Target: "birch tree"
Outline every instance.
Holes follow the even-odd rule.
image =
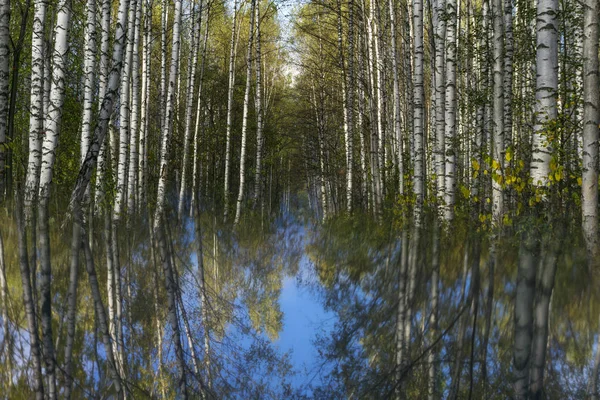
[[[4,196],[4,192],[6,163],[6,153],[8,122],[9,100],[9,53],[10,49],[9,45],[10,41],[10,17],[11,11],[10,0],[2,0],[0,3],[0,198]]]
[[[250,17],[248,40],[246,56],[246,84],[244,97],[242,123],[241,151],[240,156],[240,176],[237,203],[234,224],[238,224],[241,216],[242,203],[244,198],[246,173],[245,169],[246,161],[246,152],[247,132],[250,96],[250,92],[252,72],[252,47],[254,40],[254,24],[256,0],[251,0]]]
[[[42,153],[39,196],[39,240],[41,273],[40,280],[42,337],[43,349],[45,364],[45,371],[48,382],[48,397],[52,399],[56,398],[55,351],[53,342],[51,281],[52,271],[49,232],[49,213],[50,187],[52,179],[57,147],[65,93],[66,61],[68,49],[68,32],[71,14],[71,5],[69,0],[61,0],[57,5],[56,24],[54,28],[54,45],[52,57],[52,78],[48,110],[48,114],[45,121],[45,135],[42,146]]]
[[[224,219],[227,219],[229,206],[229,184],[231,149],[231,135],[233,112],[233,93],[235,82],[235,61],[236,47],[237,43],[236,38],[238,4],[237,0],[234,0],[231,36],[229,45],[230,55],[229,53],[228,96],[227,106],[226,139],[225,159],[224,178],[224,201],[223,205],[224,209]]]
[[[532,144],[531,176],[535,186],[546,186],[548,182],[548,177],[550,170],[550,161],[552,153],[552,137],[556,128],[553,124],[557,116],[556,96],[558,87],[558,52],[557,33],[558,29],[556,17],[558,10],[558,0],[537,0],[536,50],[536,95],[535,112],[536,116]]]
[[[597,261],[600,253],[600,245],[598,241],[598,149],[600,114],[600,101],[598,89],[599,82],[598,49],[598,0],[589,0],[584,3],[584,25],[583,30],[584,34],[583,45],[583,76],[584,104],[583,127],[583,162],[582,185],[582,216],[584,236],[588,249],[588,256],[591,262]]]
[[[44,58],[44,28],[46,17],[46,2],[42,0],[36,0],[34,3],[34,13],[31,50],[32,51],[31,88],[29,134],[29,152],[25,191],[25,207],[26,215],[30,214],[31,203],[36,199],[39,185],[39,178],[42,154],[41,151],[43,124]]]

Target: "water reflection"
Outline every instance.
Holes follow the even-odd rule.
[[[522,369],[515,368],[515,343],[530,340],[529,346],[546,348],[541,368],[545,369],[544,393],[547,398],[584,398],[594,362],[599,310],[598,293],[591,278],[578,228],[557,221],[536,223],[526,219],[500,234],[491,235],[458,220],[452,227],[440,227],[433,218],[425,218],[423,227],[403,230],[391,222],[378,223],[370,216],[337,217],[321,224],[299,210],[268,221],[250,217],[237,228],[222,224],[211,213],[204,213],[200,219],[168,224],[167,238],[180,292],[177,306],[189,386],[199,398],[280,399],[305,398],[328,399],[384,399],[401,393],[407,398],[505,398],[512,397]],[[130,221],[118,240],[120,262],[124,383],[132,398],[176,398],[176,357],[167,315],[162,273],[151,245],[148,221]],[[30,398],[33,392],[29,341],[21,298],[16,225],[11,217],[1,226],[6,267],[2,301],[2,359],[0,379],[4,399]],[[78,296],[74,350],[74,397],[79,398],[103,398],[115,394],[92,298],[82,264]],[[53,324],[58,367],[64,364],[70,248],[64,233],[71,222],[58,212],[50,225],[53,271]],[[98,217],[89,236],[102,295],[107,297],[106,238]],[[529,301],[530,316],[514,308],[519,292],[533,282],[544,282],[544,274],[556,267],[556,280],[552,288],[535,285]],[[539,343],[545,303],[548,314],[547,344]],[[516,314],[533,322],[520,330],[515,328]],[[526,367],[528,374],[536,375],[534,349]],[[58,379],[64,381],[64,370],[59,370]]]

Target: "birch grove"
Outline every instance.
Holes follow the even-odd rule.
[[[597,0],[322,0],[278,3],[269,0],[0,0],[0,387],[6,388],[6,398],[599,398],[600,330],[596,279],[600,253],[598,222],[599,137],[599,29]],[[291,377],[303,374],[293,352],[286,353],[290,335],[306,336],[307,343],[291,349],[323,365],[318,381],[303,386]],[[319,334],[312,327],[305,333],[289,327],[301,318],[290,309],[288,298],[315,300],[304,314],[332,317]]]

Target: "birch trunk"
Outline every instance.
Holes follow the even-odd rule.
[[[435,146],[436,153],[434,157],[437,191],[439,200],[444,202],[445,184],[445,72],[445,49],[446,21],[445,16],[446,0],[436,0],[433,10],[433,21],[435,28],[435,35],[434,39],[435,49],[435,122]]]
[[[263,127],[262,82],[261,76],[262,72],[261,65],[262,61],[261,48],[261,32],[260,27],[261,23],[260,8],[260,3],[256,3],[256,9],[255,24],[256,24],[255,57],[256,75],[255,104],[257,120],[257,139],[256,162],[253,203],[253,207],[255,208],[259,199],[262,200],[262,156],[264,143],[263,132]]]
[[[193,150],[192,197],[190,211],[193,212],[196,202],[200,202],[200,188],[202,181],[202,169],[197,167],[202,164],[203,156],[198,150],[199,142],[201,138],[204,139],[204,124],[202,127],[202,134],[199,138],[199,131],[201,122],[202,102],[204,75],[206,60],[207,46],[208,42],[210,14],[209,15],[210,8],[207,11],[204,36],[204,40],[202,52],[197,101],[195,126],[193,144],[194,142]]]
[[[444,197],[445,201],[444,215],[444,219],[448,221],[452,220],[454,215],[455,187],[456,164],[455,155],[457,150],[456,139],[456,84],[457,80],[456,75],[456,58],[457,48],[456,44],[457,36],[457,4],[456,0],[447,0],[446,5],[447,27],[446,33],[447,37],[446,46],[446,69],[445,106],[445,189]]]
[[[550,170],[550,160],[552,151],[552,144],[547,142],[554,129],[551,124],[557,117],[556,97],[558,86],[558,37],[557,33],[558,29],[556,17],[558,12],[558,0],[537,0],[536,50],[536,94],[535,113],[536,117],[532,142],[532,157],[530,171],[534,186],[546,186],[548,182],[548,177]]]
[[[598,29],[598,14],[599,8],[597,0],[588,0],[584,2],[583,76],[584,104],[583,127],[583,150],[582,197],[582,217],[584,236],[588,251],[588,258],[591,263],[597,262],[600,255],[600,244],[598,238],[598,168],[600,109],[600,99],[598,89],[600,82],[598,76],[599,72],[598,43],[599,36]]]
[[[88,0],[86,4],[86,23],[84,37],[85,35],[84,74],[85,76],[83,114],[82,119],[80,157],[81,163],[85,160],[90,140],[91,124],[95,87],[94,79],[96,54],[96,2],[93,0]]]
[[[165,107],[165,117],[163,133],[161,143],[159,171],[159,176],[154,224],[154,229],[157,233],[157,239],[161,261],[165,275],[165,287],[167,292],[168,308],[168,319],[171,326],[177,363],[177,375],[178,397],[187,398],[186,370],[177,315],[177,295],[178,291],[170,259],[164,231],[163,216],[167,178],[168,147],[171,136],[171,131],[173,124],[174,91],[177,80],[180,48],[181,0],[176,0],[173,29],[173,39],[171,51],[171,60],[168,89]]]
[[[137,184],[136,180],[139,155],[138,150],[138,134],[142,128],[138,124],[140,96],[139,79],[139,51],[140,31],[143,3],[146,0],[138,0],[137,2],[134,26],[131,73],[131,88],[132,92],[131,97],[131,112],[129,150],[129,163],[127,183],[127,211],[130,216],[134,213],[136,203]]]
[[[252,64],[252,45],[254,41],[254,23],[256,0],[251,0],[250,19],[248,39],[246,58],[246,85],[244,98],[243,111],[240,162],[240,177],[235,218],[234,224],[238,225],[241,215],[241,211],[245,188],[245,175],[246,153],[247,131],[250,95]]]
[[[130,83],[132,58],[134,42],[136,9],[137,3],[142,0],[132,0],[128,12],[128,25],[126,38],[127,46],[126,53],[124,58],[120,89],[119,114],[119,148],[116,180],[117,180],[113,214],[114,221],[120,221],[123,211],[123,203],[126,201],[127,195],[126,177],[128,164],[127,161],[130,137],[130,93],[131,85]]]
[[[235,82],[235,56],[237,44],[236,36],[237,18],[238,8],[237,10],[238,1],[234,0],[232,26],[231,31],[229,63],[228,97],[227,107],[226,138],[225,160],[224,183],[224,219],[227,219],[229,208],[229,184],[231,149],[231,136],[233,105],[233,94]]]
[[[152,4],[147,0],[142,0],[143,12],[142,10],[144,20],[143,25],[144,34],[143,39],[142,64],[142,77],[140,123],[140,134],[138,151],[139,157],[138,167],[137,190],[138,210],[146,205],[146,198],[147,160],[147,156],[149,117],[149,107],[150,103],[148,99],[150,91],[149,84],[151,60],[151,44],[150,40],[151,36],[152,18]]]
[[[503,175],[504,155],[504,102],[504,58],[503,60],[504,47],[503,0],[493,0],[494,38],[493,97],[493,141],[492,158],[493,160],[491,168],[492,178],[492,215],[495,222],[499,224],[501,221],[504,206],[501,180]]]
[[[185,116],[184,141],[183,157],[181,169],[182,173],[179,191],[178,212],[177,216],[181,219],[183,215],[183,207],[186,188],[188,155],[189,149],[189,140],[192,122],[192,109],[195,92],[196,67],[198,56],[200,28],[202,11],[202,1],[199,6],[199,11],[192,10],[193,28],[192,27],[191,49],[191,64],[188,68],[186,105]],[[198,15],[197,21],[195,15],[196,11]]]
[[[48,381],[48,396],[50,400],[55,399],[57,395],[56,389],[55,360],[52,327],[52,307],[51,280],[52,272],[50,251],[49,228],[49,214],[48,216],[50,190],[60,127],[65,90],[66,60],[68,48],[68,32],[71,12],[69,0],[61,0],[57,6],[56,24],[54,30],[54,46],[52,58],[52,80],[50,94],[50,103],[48,107],[48,113],[45,123],[45,135],[42,146],[42,157],[39,196],[40,200],[39,209],[39,236],[41,275],[40,279],[42,332],[45,363],[45,371]]]
[[[43,126],[44,66],[44,26],[46,23],[46,2],[43,0],[34,0],[34,15],[31,47],[32,51],[31,65],[31,87],[29,133],[29,150],[25,189],[25,211],[26,219],[29,219],[31,206],[37,197],[42,153],[41,149]]]
[[[6,153],[7,135],[8,127],[7,122],[9,107],[9,63],[10,41],[10,23],[11,9],[10,0],[1,0],[0,3],[0,198],[4,197],[6,160]]]
[[[416,197],[415,210],[415,225],[420,227],[420,215],[424,197],[424,109],[423,60],[424,56],[423,37],[423,0],[413,0],[413,22],[414,58],[413,88],[414,92],[413,106],[414,114],[413,118],[414,152],[414,172],[413,181],[414,193]],[[447,113],[450,105],[449,98],[453,96],[454,86],[447,84],[446,90]],[[447,67],[450,78],[454,65],[454,61],[448,61]],[[450,16],[453,9],[453,0],[449,0],[449,6],[448,11]],[[450,49],[448,58],[453,60],[454,54]],[[454,35],[449,33],[448,38],[449,42],[453,41]],[[446,183],[447,191],[450,192],[449,182],[447,178]],[[449,20],[450,25],[455,22],[455,12],[454,19]],[[447,162],[447,169],[446,174],[450,173]],[[452,82],[449,78],[448,83]],[[447,128],[449,124],[447,119]],[[449,88],[451,93],[448,93]]]
[[[109,76],[109,62],[110,28],[111,0],[103,0],[102,5],[101,32],[102,30],[99,71],[99,82],[98,97],[100,100],[98,103],[99,111],[101,111],[102,105],[102,101],[106,95]],[[108,141],[104,140],[100,143],[100,152],[98,156],[98,163],[95,194],[94,202],[98,207],[104,196],[104,176],[106,167]]]

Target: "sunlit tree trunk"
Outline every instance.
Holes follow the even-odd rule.
[[[134,24],[134,32],[132,36],[133,42],[131,65],[131,117],[129,129],[130,131],[128,172],[127,183],[127,211],[130,216],[134,213],[136,203],[137,171],[139,155],[138,150],[138,134],[142,128],[141,125],[138,125],[140,112],[139,111],[140,96],[139,77],[139,57],[140,27],[142,15],[142,8],[144,0],[138,0],[137,3]]]
[[[54,30],[54,46],[52,58],[52,81],[50,93],[50,103],[48,107],[48,114],[45,121],[45,135],[42,145],[42,157],[40,177],[39,202],[39,236],[41,273],[40,280],[42,333],[45,364],[45,371],[48,381],[48,397],[52,399],[56,398],[55,354],[52,329],[52,306],[51,283],[52,269],[51,264],[49,230],[49,212],[50,189],[56,155],[65,90],[66,62],[68,47],[68,31],[71,13],[69,0],[61,0],[57,5],[56,24]]]
[[[502,0],[493,0],[494,36],[494,52],[493,56],[494,60],[493,75],[493,118],[492,165],[491,169],[492,175],[492,212],[494,220],[498,223],[501,219],[503,213],[504,203],[501,180],[503,174],[504,156],[504,113],[505,109],[504,104],[504,48],[504,9]]]
[[[183,217],[183,206],[185,201],[185,197],[187,176],[190,132],[192,128],[192,113],[195,91],[196,67],[198,56],[201,17],[202,13],[202,1],[199,6],[198,11],[194,8],[192,15],[193,22],[191,43],[190,45],[191,51],[190,66],[188,67],[187,84],[185,119],[183,156],[181,170],[181,179],[179,191],[178,207],[177,212],[180,219]]]
[[[264,143],[263,130],[262,80],[261,78],[262,70],[261,65],[262,61],[261,48],[261,28],[260,3],[256,3],[256,17],[255,15],[256,32],[255,49],[256,53],[255,57],[256,75],[255,104],[257,120],[257,143],[256,158],[255,177],[253,199],[253,207],[256,207],[257,202],[262,199],[262,156]]]
[[[251,0],[250,19],[248,39],[246,58],[246,84],[243,107],[241,147],[240,158],[240,176],[236,212],[234,223],[238,224],[240,220],[243,199],[244,197],[246,172],[245,168],[246,164],[246,151],[249,108],[252,66],[252,47],[254,40],[254,23],[256,0]]]
[[[201,164],[203,159],[203,155],[199,150],[199,141],[204,138],[204,126],[200,127],[201,122],[203,87],[207,48],[209,34],[210,8],[206,12],[206,19],[204,37],[204,41],[202,51],[197,101],[196,112],[195,125],[193,143],[193,151],[192,196],[190,209],[190,213],[193,213],[196,202],[200,202],[200,188],[202,181],[201,170],[202,172]],[[202,129],[202,135],[199,135],[199,130]]]
[[[44,75],[44,26],[46,22],[46,2],[43,0],[34,0],[34,13],[31,48],[32,53],[31,62],[31,88],[30,109],[29,132],[29,147],[28,164],[25,189],[25,206],[26,218],[29,218],[31,206],[38,194],[39,178],[42,154],[41,150],[43,127],[44,122],[43,117]]]
[[[11,9],[10,0],[1,0],[0,3],[0,199],[4,196],[6,161],[6,151],[8,122],[9,100],[9,63],[10,41],[10,23]]]
[[[99,66],[99,75],[98,79],[99,83],[98,94],[98,107],[100,112],[102,106],[102,101],[106,95],[109,76],[109,60],[110,56],[109,52],[110,40],[110,28],[111,0],[102,0],[101,30],[101,44]],[[107,154],[108,140],[103,140],[100,144],[100,150],[97,161],[98,165],[96,181],[95,196],[94,200],[97,207],[104,196],[104,176],[107,165],[105,165],[108,160]]]
[[[83,112],[81,134],[80,161],[84,161],[89,147],[93,108],[95,81],[94,77],[95,73],[96,47],[96,1],[90,0],[86,4],[86,23],[84,36],[85,36],[84,72],[85,76]]]
[[[445,14],[446,0],[437,0],[434,4],[433,13],[435,56],[435,132],[435,150],[434,159],[437,189],[437,198],[444,201],[445,183],[445,72],[445,41],[446,31]]]
[[[119,148],[116,181],[117,179],[115,198],[114,202],[113,217],[116,221],[120,220],[123,212],[124,203],[127,196],[127,163],[130,138],[130,98],[132,62],[132,57],[134,44],[136,9],[137,3],[142,0],[132,0],[128,11],[127,46],[126,52],[124,59],[121,80],[119,107]]]
[[[444,219],[448,221],[453,219],[454,213],[456,169],[456,153],[458,149],[456,141],[456,124],[457,120],[456,103],[456,85],[457,79],[456,75],[457,35],[457,4],[456,0],[447,0],[446,5],[446,16],[447,20],[446,39],[446,64],[445,111],[445,186],[444,198],[445,200],[444,215]]]
[[[513,35],[513,0],[504,0],[504,72],[503,76],[504,106],[504,150],[508,149],[513,143],[512,137],[513,125],[513,113],[512,109],[513,95],[513,56],[514,52]]]
[[[178,397],[187,399],[186,369],[177,314],[177,300],[178,290],[170,258],[164,230],[163,214],[167,181],[168,149],[174,117],[175,87],[177,79],[180,59],[180,48],[181,0],[176,0],[175,5],[173,31],[173,38],[171,50],[171,60],[168,89],[165,107],[165,119],[160,151],[159,175],[154,222],[154,229],[157,235],[157,242],[165,276],[165,287],[167,292],[168,310],[168,319],[171,327],[176,356]]]
[[[557,128],[552,126],[552,122],[556,120],[557,114],[556,96],[558,87],[558,44],[557,39],[558,27],[557,22],[558,0],[537,0],[537,17],[536,38],[537,42],[536,61],[536,96],[535,111],[536,117],[532,142],[531,176],[535,186],[543,186],[547,185],[550,168],[550,162],[552,150],[552,143],[547,143]]]
[[[600,84],[599,76],[598,41],[599,37],[598,16],[599,9],[597,0],[585,0],[584,5],[583,74],[584,106],[583,125],[583,162],[582,185],[582,216],[584,236],[588,250],[588,258],[593,263],[597,263],[600,256],[600,244],[598,238],[598,157],[600,113],[600,100],[598,88]]]
[[[226,140],[225,159],[224,182],[224,200],[223,204],[224,208],[224,219],[227,219],[229,208],[229,181],[231,157],[231,135],[233,112],[233,94],[235,83],[235,58],[237,43],[236,37],[238,5],[238,1],[234,0],[231,36],[229,47],[230,52],[229,57],[229,69],[228,92],[226,127]]]
[[[144,34],[143,39],[142,62],[141,99],[140,124],[140,134],[138,150],[139,157],[138,166],[137,191],[138,210],[146,206],[146,194],[147,164],[148,133],[150,115],[149,114],[149,108],[150,102],[148,98],[150,91],[151,44],[152,10],[152,4],[147,0],[142,0],[143,16],[144,20],[143,25]]]

